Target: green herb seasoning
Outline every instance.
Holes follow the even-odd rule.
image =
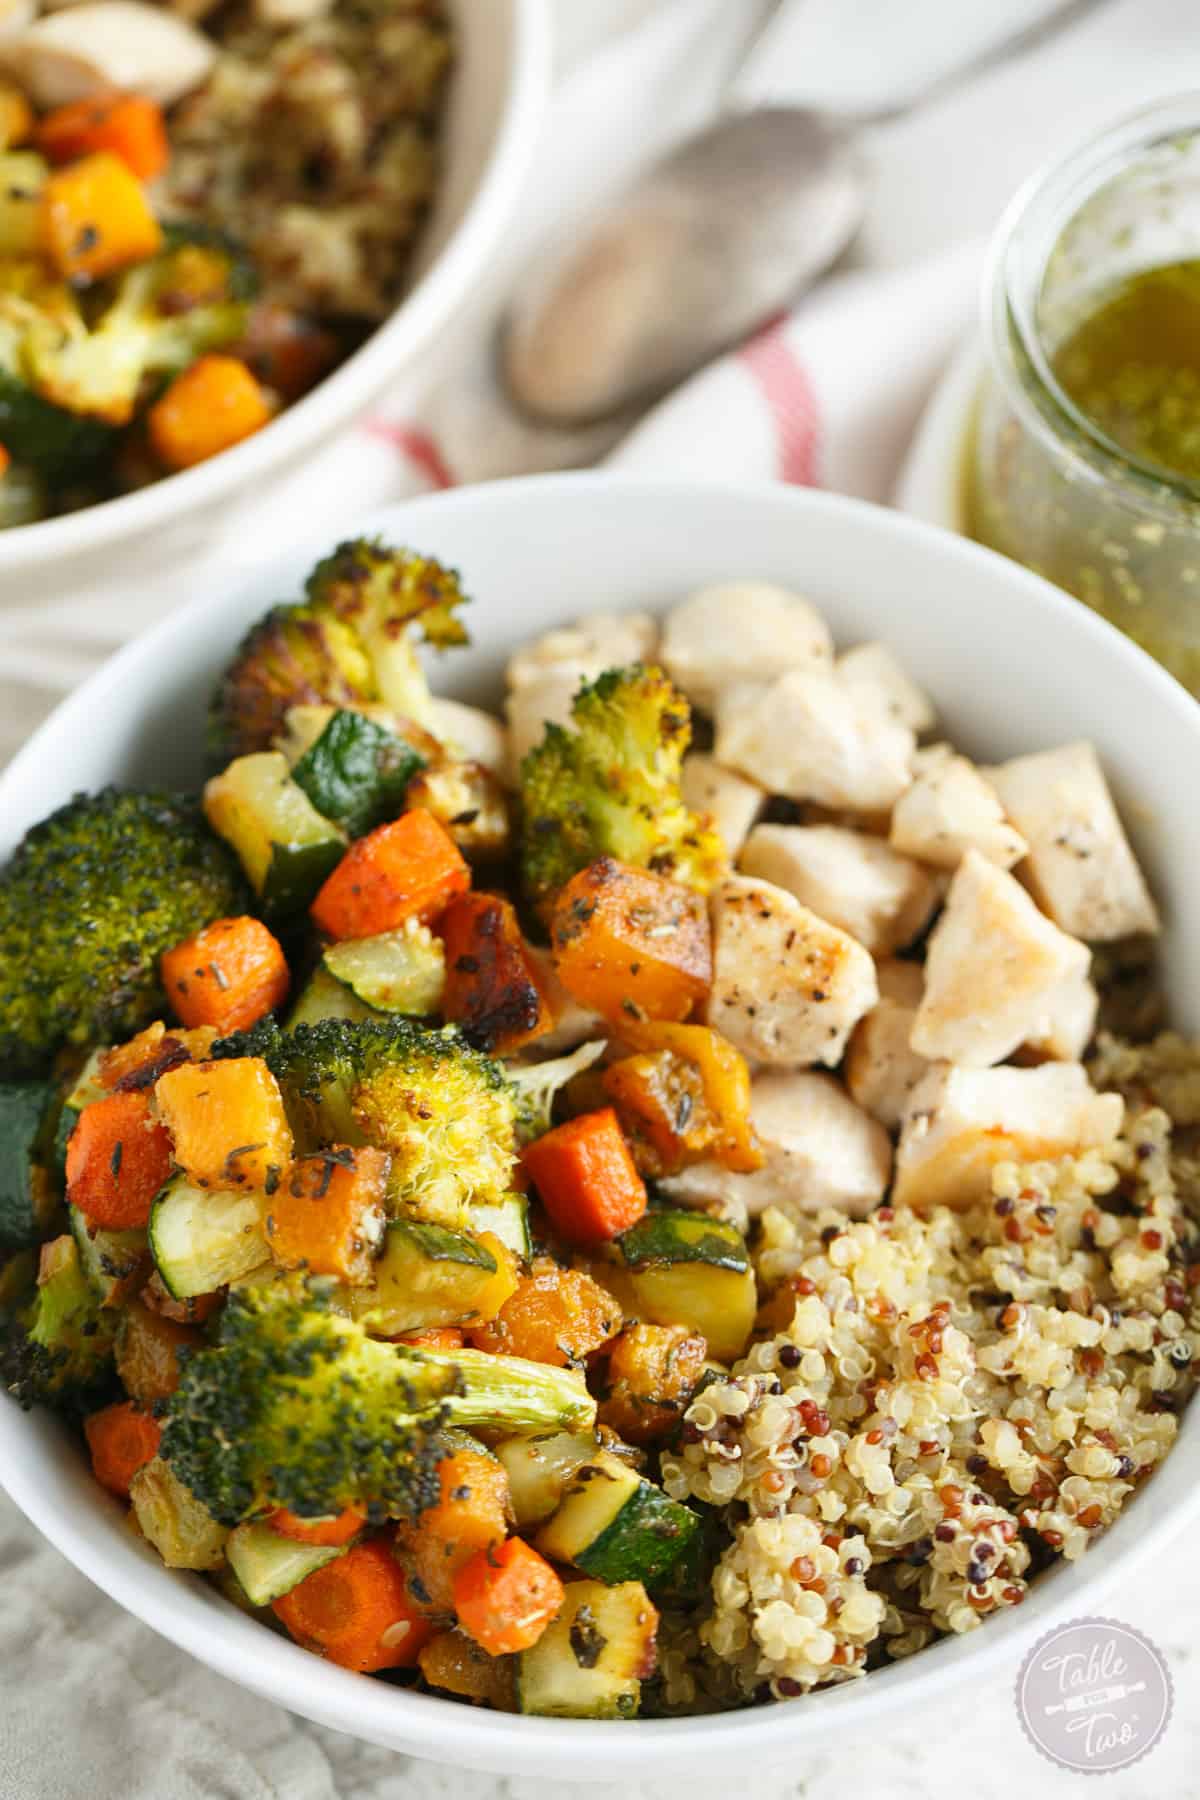
[[[1200,259],[1140,271],[1116,287],[1061,345],[1050,364],[1062,392],[1090,425],[1131,457],[1164,473],[1200,482]]]

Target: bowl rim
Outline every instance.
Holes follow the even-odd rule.
[[[222,1609],[216,1631],[210,1614],[219,1599],[205,1583],[143,1583],[134,1573],[152,1553],[131,1538],[128,1557],[86,1529],[100,1511],[57,1502],[49,1522],[37,1515],[45,1502],[20,1457],[1,1452],[19,1446],[22,1427],[17,1410],[0,1406],[0,1484],[35,1527],[83,1573],[124,1609],[217,1672],[311,1720],[435,1760],[494,1771],[518,1769],[594,1781],[675,1769],[711,1758],[714,1770],[751,1750],[769,1761],[823,1740],[833,1731],[865,1727],[966,1681],[1012,1676],[1016,1657],[1049,1623],[1088,1603],[1142,1566],[1200,1515],[1200,1483],[1166,1512],[1151,1513],[1144,1498],[1113,1529],[1137,1516],[1138,1533],[1126,1530],[1117,1556],[1060,1565],[1038,1584],[1046,1598],[1037,1609],[1013,1610],[966,1640],[949,1637],[871,1677],[810,1696],[805,1706],[781,1704],[667,1720],[593,1721],[491,1713],[377,1682],[367,1683],[278,1638],[268,1652],[258,1622]],[[802,527],[805,513],[821,513],[848,529],[922,543],[970,580],[972,570],[1004,568],[1006,584],[1043,618],[1054,614],[1136,672],[1146,700],[1175,714],[1182,728],[1200,734],[1200,715],[1190,697],[1159,665],[1102,619],[1039,577],[977,544],[910,516],[850,497],[754,482],[712,482],[591,471],[515,478],[421,497],[374,510],[359,526],[374,530],[418,531],[423,521],[480,505],[519,506],[526,495],[629,493],[662,507],[716,495],[734,504],[788,508]],[[0,828],[53,723],[86,729],[87,716],[172,637],[181,622],[198,617],[212,602],[200,595],[123,648],[62,703],[0,776]],[[236,595],[262,592],[262,569],[239,577]],[[288,563],[308,546],[286,546]],[[171,1604],[181,1591],[197,1604]]]
[[[243,491],[295,459],[365,408],[401,362],[445,327],[460,300],[478,278],[505,225],[528,172],[542,128],[551,79],[552,37],[548,0],[510,0],[512,23],[506,86],[492,148],[472,197],[446,242],[395,309],[341,365],[256,434],[203,463],[128,494],[82,507],[74,512],[0,532],[0,576],[59,557],[71,557],[155,528],[181,523],[232,490]]]

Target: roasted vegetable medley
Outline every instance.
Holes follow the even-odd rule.
[[[81,794],[29,832],[0,881],[0,1300],[3,1382],[21,1405],[50,1407],[84,1438],[96,1476],[168,1566],[207,1572],[234,1604],[336,1664],[506,1711],[619,1719],[795,1697],[851,1677],[1020,1602],[1038,1568],[1082,1553],[1171,1447],[1190,1388],[1200,1260],[1195,1214],[1200,1058],[1178,1038],[1156,1038],[1151,960],[1158,918],[1090,745],[1041,752],[984,772],[946,745],[917,748],[934,723],[929,701],[879,644],[835,656],[823,620],[800,597],[750,583],[691,596],[667,618],[598,616],[524,646],[510,662],[506,721],[431,692],[421,657],[467,641],[460,579],[431,557],[365,540],[343,544],[245,635],[211,697],[203,794]]]
[[[0,39],[0,526],[17,525],[114,495],[199,463],[251,435],[338,364],[395,303],[436,179],[435,142],[453,44],[435,0],[310,0],[299,8],[273,0],[180,9],[146,0],[84,0],[6,28]]]

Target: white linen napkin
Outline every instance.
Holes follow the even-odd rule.
[[[490,348],[481,338],[464,346],[456,378],[421,405],[408,390],[389,395],[368,418],[225,521],[186,562],[127,568],[118,550],[87,591],[57,596],[39,573],[27,603],[0,610],[0,764],[63,693],[134,632],[259,554],[270,559],[296,519],[334,535],[375,504],[458,482],[608,457],[624,469],[787,480],[886,499],[923,397],[973,310],[980,240],[1018,180],[1040,161],[1121,109],[1194,79],[1195,41],[1180,0],[1109,0],[1064,36],[870,138],[874,195],[852,269],[663,402],[618,445],[613,430],[561,435],[526,430],[504,410],[492,382]],[[152,1636],[72,1572],[0,1498],[0,1800],[351,1800],[388,1800],[401,1794],[476,1799],[500,1791],[486,1778],[438,1772],[316,1729],[246,1695]],[[765,15],[761,0],[561,0],[560,76],[536,178],[496,276],[497,291],[539,241],[616,187],[644,160],[713,112],[742,50]],[[807,98],[834,98],[854,85],[827,32],[830,18],[851,16],[837,0],[812,0]],[[921,0],[875,8],[914,31]],[[821,1795],[844,1791],[840,1772],[816,1767]],[[919,87],[911,43],[903,61],[904,82]],[[873,39],[872,80],[889,65]],[[887,1775],[888,1791],[901,1791],[900,1761]],[[1030,0],[1014,0],[1018,24],[1030,15]]]

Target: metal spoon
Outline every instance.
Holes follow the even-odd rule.
[[[501,341],[501,367],[511,400],[529,418],[556,426],[588,425],[654,399],[798,298],[830,268],[855,236],[865,211],[868,181],[858,130],[893,119],[1033,45],[1096,5],[1099,0],[1062,0],[1052,11],[938,78],[896,107],[842,119],[805,107],[781,106],[729,113],[670,152],[530,278],[512,304]]]

